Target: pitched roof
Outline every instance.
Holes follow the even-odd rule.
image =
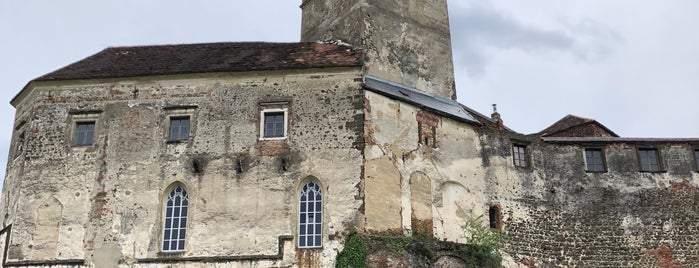
[[[453,119],[459,121],[475,125],[481,125],[481,123],[475,118],[457,101],[437,96],[430,94],[373,76],[364,75],[364,87],[369,90],[385,96],[405,102],[430,111]]]
[[[43,81],[106,78],[131,77],[139,76],[243,71],[295,69],[330,67],[340,67],[361,66],[361,51],[348,46],[333,44],[305,42],[301,43],[229,42],[219,43],[119,47],[107,48],[98,53],[38,78],[33,81]]]
[[[559,136],[560,137],[619,137],[618,135],[600,123],[593,119],[585,118],[569,114],[545,129],[539,132],[538,135],[545,137]]]

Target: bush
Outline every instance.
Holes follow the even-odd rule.
[[[489,260],[490,262],[499,264],[502,259],[501,251],[504,247],[505,235],[507,234],[503,231],[494,231],[482,224],[482,217],[478,217],[470,220],[462,227],[469,237],[469,244],[475,247],[464,252],[465,255],[476,257],[483,260]]]
[[[464,231],[470,234],[472,240],[471,244],[463,244],[441,241],[429,235],[418,233],[408,237],[397,233],[385,232],[369,234],[354,233],[347,238],[344,249],[338,255],[336,259],[336,268],[367,268],[367,256],[380,251],[390,254],[398,258],[410,258],[428,267],[437,260],[437,253],[446,251],[459,258],[469,267],[499,267],[502,258],[500,254],[503,244],[504,234],[492,231],[478,223],[477,219],[468,222],[464,227]]]
[[[367,249],[364,243],[358,234],[354,234],[350,236],[346,242],[344,249],[338,255],[336,259],[336,268],[363,268],[367,267],[366,263]]]

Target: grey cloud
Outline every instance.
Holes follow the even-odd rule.
[[[591,19],[582,19],[577,21],[573,21],[563,17],[560,21],[561,25],[575,37],[575,41],[572,53],[577,57],[581,59],[590,61],[601,60],[611,53],[615,45],[624,41],[623,37],[616,31]]]
[[[451,22],[453,45],[457,59],[463,63],[470,76],[479,76],[483,74],[490,58],[499,50],[515,49],[533,53],[544,53],[552,51],[558,51],[570,54],[577,58],[584,60],[593,60],[602,58],[610,52],[610,45],[621,38],[616,33],[589,19],[579,22],[559,21],[560,29],[542,29],[522,23],[515,18],[496,9],[486,1],[474,1],[474,3],[451,14]]]

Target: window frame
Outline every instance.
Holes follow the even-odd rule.
[[[692,151],[693,161],[695,169],[694,168],[695,172],[699,172],[699,148],[693,148]]]
[[[167,125],[167,143],[178,143],[185,142],[189,141],[192,135],[192,116],[189,114],[174,114],[168,116]],[[177,137],[177,139],[173,139],[172,134],[173,136],[173,121],[180,121],[184,119],[187,119],[187,129],[186,138]]]
[[[300,249],[315,249],[323,247],[323,231],[324,226],[323,222],[324,210],[323,189],[316,179],[312,179],[304,182],[298,191],[297,233],[297,241],[296,246]],[[316,195],[313,200],[309,200],[308,197],[305,201],[302,199],[304,195],[304,188],[308,187],[310,192],[315,192],[317,196],[318,194],[320,199],[316,199]],[[314,223],[309,223],[309,219],[308,215],[313,215]],[[315,204],[313,212],[309,210],[309,204]],[[308,225],[312,226],[312,234],[308,234]],[[307,238],[312,237],[313,245],[308,244],[309,240]],[[315,186],[313,191],[309,187],[312,183]],[[302,246],[302,239],[305,240]],[[314,215],[320,213],[320,216]],[[318,203],[320,203],[320,207],[318,207]],[[301,231],[305,228],[306,231]]]
[[[73,129],[72,142],[73,146],[79,147],[80,146],[90,146],[95,144],[95,138],[97,131],[97,121],[93,119],[80,119],[78,120],[74,120]],[[82,143],[78,140],[81,133],[80,128],[83,125],[92,125],[92,135],[90,139],[89,143]]]
[[[181,253],[186,251],[187,243],[187,221],[189,218],[190,199],[191,199],[186,187],[180,183],[176,183],[166,189],[163,202],[162,217],[160,243],[160,252],[165,253]],[[168,217],[168,209],[171,208],[168,204],[172,195],[179,187],[185,195],[180,195],[183,199],[178,207],[180,212],[178,218],[178,225],[176,229],[170,221],[170,227],[168,227],[168,220],[174,219],[175,207],[175,201],[173,201],[172,212],[173,216]],[[165,246],[168,242],[172,247],[172,242],[176,242],[176,249],[169,248],[167,250]],[[179,238],[182,229],[184,232],[184,239]],[[172,239],[172,234],[177,234],[177,239]],[[184,227],[182,227],[182,223],[180,220],[184,217]],[[170,237],[166,238],[169,230]],[[178,231],[175,233],[171,232],[174,230]],[[182,215],[183,210],[185,215],[183,217]],[[181,204],[186,201],[186,204]],[[187,208],[184,210],[181,208]]]
[[[526,144],[518,143],[512,143],[512,150],[511,148],[512,156],[512,162],[515,167],[522,168],[530,168],[529,153],[528,147]],[[522,152],[516,152],[515,150],[516,148],[520,148],[524,151]],[[518,156],[522,158],[524,159],[518,159]],[[518,162],[522,163],[522,165],[519,165]]]
[[[583,158],[585,165],[585,172],[590,173],[603,173],[607,172],[608,167],[606,162],[606,155],[603,148],[593,147],[589,147],[584,149],[582,153],[583,153]],[[587,154],[588,151],[595,152],[599,152],[600,154],[600,160],[601,170],[591,170],[590,167],[590,163],[588,159]]]
[[[69,111],[69,119],[68,124],[73,124],[68,128],[66,140],[69,140],[65,143],[70,145],[75,148],[88,148],[93,145],[97,144],[98,140],[100,125],[100,121],[102,110],[73,110]],[[93,128],[92,139],[90,143],[84,143],[86,144],[78,143],[77,140],[79,133],[79,124],[87,124],[92,122]]]
[[[640,172],[655,173],[665,172],[660,150],[658,148],[652,147],[639,147],[641,148],[637,148],[637,153],[639,169]],[[657,168],[657,170],[645,169],[644,164],[643,157],[641,152],[651,152],[651,151],[655,153],[655,157]]]
[[[283,140],[287,138],[288,134],[288,108],[265,108],[260,111],[260,120],[259,129],[260,133],[259,140]],[[276,114],[281,112],[283,115],[283,135],[278,137],[279,136],[269,137],[265,137],[266,123],[266,114]]]
[[[186,144],[192,141],[196,134],[196,125],[197,113],[198,105],[169,105],[162,108],[164,112],[164,116],[162,125],[161,134],[166,144]],[[170,133],[171,135],[171,127],[172,119],[176,119],[179,118],[189,118],[189,125],[187,139],[183,139],[171,140]]]

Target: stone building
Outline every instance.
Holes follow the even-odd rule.
[[[488,117],[456,102],[446,1],[369,1],[305,0],[301,6],[303,12],[302,43],[224,43],[110,48],[29,82],[12,101],[16,111],[12,145],[2,197],[0,243],[3,267],[332,267],[350,231],[390,231],[408,234],[421,227],[441,240],[469,243],[462,227],[469,220],[482,218],[484,225],[508,231],[505,266],[538,267],[562,266],[599,267],[697,265],[699,258],[699,139],[622,138],[595,120],[569,115],[539,133],[524,135],[505,127],[498,113]]]

